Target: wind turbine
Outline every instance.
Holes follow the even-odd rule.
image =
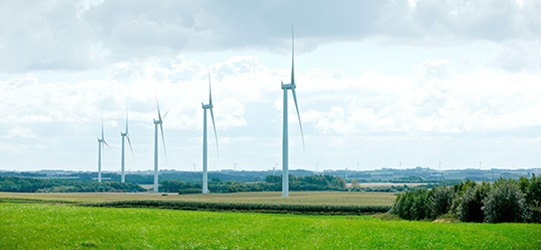
[[[204,112],[203,133],[203,156],[202,163],[203,167],[202,186],[202,193],[204,194],[209,193],[208,186],[208,157],[207,150],[208,152],[207,137],[207,109],[210,110],[211,117],[214,130],[214,133],[216,141],[216,147],[218,151],[218,141],[213,110],[211,90],[211,80],[210,69],[209,71],[209,104],[202,103],[202,108]]]
[[[167,111],[162,119],[158,102],[157,97],[154,98],[156,98],[156,102],[158,114],[158,120],[154,119],[153,118],[153,122],[155,126],[155,138],[154,143],[155,141],[154,154],[154,187],[153,191],[158,192],[158,160],[158,125],[159,125],[161,132],[162,140],[164,149],[164,153],[165,159],[167,159],[165,143],[164,139],[163,126],[163,120],[166,118],[168,111]]]
[[[102,180],[101,173],[102,149],[103,151],[102,144],[103,144],[107,146],[110,150],[110,146],[107,143],[104,138],[104,131],[103,120],[103,116],[102,114],[101,138],[98,138],[98,143],[99,147],[98,154],[98,182],[101,182]]]
[[[289,160],[288,151],[288,90],[291,89],[293,96],[297,113],[302,138],[303,146],[304,151],[304,139],[302,125],[298,105],[295,91],[296,87],[294,75],[294,39],[293,26],[292,29],[292,64],[291,79],[291,83],[287,84],[281,83],[281,86],[283,90],[283,146],[282,159],[283,163],[282,180],[282,197],[289,197],[288,168],[288,158]]]
[[[124,133],[121,130],[122,143],[121,162],[121,182],[124,183],[125,181],[125,138],[127,138],[130,149],[133,156],[133,150],[130,139],[128,131],[128,108],[126,105],[126,129]]]

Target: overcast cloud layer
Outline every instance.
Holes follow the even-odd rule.
[[[0,3],[0,146],[3,159],[0,170],[42,169],[95,170],[100,116],[104,118],[107,140],[114,149],[106,151],[104,169],[115,172],[119,167],[119,132],[123,128],[126,103],[129,107],[130,127],[135,154],[128,162],[132,170],[151,169],[156,94],[163,110],[171,110],[164,124],[169,155],[167,169],[190,170],[200,163],[202,114],[201,103],[207,95],[209,67],[212,77],[216,120],[220,139],[220,157],[210,158],[211,170],[230,168],[237,162],[240,169],[269,169],[281,160],[281,124],[282,96],[279,81],[290,82],[291,24],[295,27],[296,78],[301,116],[305,130],[307,150],[303,154],[294,106],[289,106],[292,168],[319,169],[354,168],[358,163],[364,169],[404,166],[436,166],[440,160],[445,168],[477,167],[482,160],[487,167],[514,168],[541,166],[538,154],[541,144],[541,2],[532,0],[430,1],[260,1],[7,1]]]
[[[525,57],[531,63],[540,62],[541,18],[541,2],[533,0],[516,1],[512,0],[448,1],[421,0],[401,1],[266,1],[257,2],[230,1],[87,1],[3,1],[0,11],[0,27],[2,34],[0,45],[1,69],[8,72],[16,72],[48,69],[55,70],[81,70],[106,67],[113,63],[142,60],[152,57],[174,56],[187,51],[203,52],[242,49],[250,49],[286,53],[290,36],[284,29],[294,23],[298,33],[297,50],[307,53],[321,45],[343,41],[357,41],[368,39],[387,44],[436,47],[451,46],[478,41],[488,41],[505,44],[502,48],[502,61],[514,60]],[[528,68],[528,66],[506,65],[502,62],[500,66],[512,69]]]

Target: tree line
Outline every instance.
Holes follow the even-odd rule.
[[[444,218],[466,222],[486,222],[490,223],[513,222],[526,222],[541,223],[541,178],[532,174],[531,180],[523,176],[518,180],[501,178],[492,184],[485,182],[479,183],[469,180],[450,186],[440,186],[429,189],[423,188],[403,193],[398,195],[390,212],[397,215],[402,219],[413,220],[433,220],[439,218]]]
[[[247,192],[272,191],[281,191],[282,187],[282,177],[277,175],[269,175],[265,177],[264,181],[257,182],[222,181],[217,178],[212,178],[209,182],[209,191],[213,193],[224,193]],[[339,177],[328,175],[304,176],[297,176],[289,175],[289,186],[291,191],[321,191],[325,190],[340,191],[346,191],[347,189],[345,180]],[[201,182],[188,182],[177,180],[163,180],[160,185],[160,191],[165,192],[179,192],[180,194],[191,193],[201,193]]]
[[[136,192],[147,191],[137,184],[114,182],[111,181],[103,182],[84,181],[76,180],[40,179],[36,178],[10,177],[0,177],[0,191],[5,192]]]

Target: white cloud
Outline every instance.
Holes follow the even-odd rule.
[[[513,72],[524,72],[541,73],[541,44],[538,39],[535,41],[530,41],[512,42],[506,43],[500,51],[487,62],[488,66],[492,66],[496,68],[499,68]]]
[[[347,135],[380,132],[403,132],[408,133],[429,132],[438,133],[507,130],[541,125],[541,89],[539,76],[528,74],[510,74],[498,71],[490,71],[469,75],[455,74],[449,61],[428,60],[414,67],[410,76],[391,76],[375,73],[366,73],[361,78],[333,77],[338,71],[310,70],[305,74],[297,71],[297,77],[303,84],[297,89],[301,114],[306,126],[313,126],[321,132]],[[124,116],[126,99],[130,106],[130,120],[137,122],[150,121],[155,115],[154,92],[159,99],[163,114],[169,109],[168,127],[180,129],[196,129],[201,127],[203,113],[199,103],[208,101],[208,82],[206,69],[199,62],[178,57],[171,60],[162,60],[133,64],[120,64],[121,68],[138,68],[146,71],[129,70],[121,77],[115,73],[111,74],[113,79],[81,81],[74,83],[41,83],[35,75],[30,74],[0,83],[2,103],[0,107],[2,123],[13,125],[68,122],[75,127],[87,127],[98,120],[102,111],[109,127],[116,127]],[[217,122],[222,129],[248,126],[246,107],[255,103],[274,106],[277,115],[282,113],[281,89],[277,88],[280,79],[287,79],[288,72],[265,68],[252,57],[236,57],[210,65],[213,73],[213,97]],[[289,110],[291,123],[297,123],[294,103],[290,95]],[[176,74],[185,75],[180,81]],[[118,72],[116,66],[110,71]]]
[[[33,132],[31,128],[23,127],[13,127],[8,130],[6,136],[5,134],[4,138],[34,138],[36,137]]]
[[[192,51],[199,52],[222,51],[237,49],[259,50],[286,53],[290,43],[289,25],[294,24],[297,30],[296,41],[298,51],[310,51],[321,45],[342,41],[371,39],[380,43],[389,43],[418,46],[454,46],[478,40],[523,42],[528,41],[537,41],[541,35],[541,4],[534,0],[526,0],[519,4],[513,0],[454,1],[418,0],[411,4],[409,0],[391,1],[337,2],[317,1],[275,1],[257,4],[248,4],[244,2],[185,1],[131,2],[106,0],[76,2],[66,1],[6,2],[0,12],[2,36],[0,43],[0,70],[7,72],[62,69],[67,70],[82,70],[92,68],[104,68],[117,63],[144,60],[149,58],[172,57],[180,53]],[[310,5],[310,12],[304,11]]]
[[[97,66],[102,60],[98,55],[99,39],[88,32],[89,28],[87,24],[76,16],[81,9],[79,2],[65,1],[57,1],[53,2],[43,1],[21,2],[9,1],[2,3],[0,10],[0,28],[2,32],[0,43],[0,57],[4,59],[0,63],[0,70],[5,71],[25,71],[31,69],[58,69],[71,70],[84,69]]]
[[[527,74],[508,74],[504,72],[488,71],[472,75],[458,75],[452,71],[450,63],[445,61],[426,61],[414,67],[411,77],[393,78],[367,74],[361,78],[345,80],[351,84],[345,84],[335,92],[330,91],[310,93],[312,99],[316,94],[327,100],[331,99],[335,101],[334,105],[328,108],[318,108],[311,105],[310,109],[302,114],[305,121],[314,123],[320,132],[348,135],[362,134],[378,132],[433,133],[446,133],[492,131],[502,131],[541,125],[541,86],[535,83],[541,80],[538,76]],[[364,83],[362,89],[355,88],[355,82]],[[384,87],[385,85],[396,86],[396,88]]]

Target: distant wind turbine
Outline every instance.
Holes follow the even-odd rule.
[[[287,84],[281,83],[281,86],[283,90],[283,147],[282,158],[283,162],[282,181],[282,197],[289,197],[288,168],[288,107],[287,103],[288,97],[288,90],[291,89],[293,96],[298,117],[301,134],[302,138],[303,146],[304,151],[304,139],[302,125],[298,105],[295,91],[296,87],[294,75],[294,39],[293,26],[292,29],[292,64],[291,79],[291,83]]]
[[[158,172],[159,174],[158,167],[158,125],[159,125],[161,133],[164,151],[164,155],[166,160],[167,160],[166,150],[164,138],[163,125],[163,120],[166,118],[168,111],[165,114],[163,118],[162,118],[157,98],[156,96],[156,102],[158,114],[158,120],[153,119],[153,122],[155,126],[155,134],[154,161],[154,192],[158,192]]]
[[[209,193],[208,186],[208,157],[207,150],[208,152],[207,137],[207,109],[211,110],[210,111],[216,142],[216,146],[218,153],[218,140],[213,112],[212,96],[211,91],[211,80],[210,69],[209,72],[209,103],[207,104],[202,103],[202,108],[204,112],[203,133],[203,156],[202,163],[203,167],[202,184],[202,193],[204,194]]]
[[[126,129],[124,133],[121,130],[122,143],[121,162],[121,182],[124,183],[125,181],[125,137],[128,141],[128,143],[133,156],[133,150],[130,139],[128,131],[128,108],[126,104]]]
[[[110,146],[107,143],[104,138],[104,131],[103,120],[103,116],[102,114],[101,138],[98,138],[99,151],[98,154],[98,182],[101,182],[102,180],[101,171],[102,153],[103,148],[102,145],[102,144],[106,145],[110,150]]]

